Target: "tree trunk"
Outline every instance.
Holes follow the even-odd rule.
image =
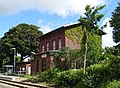
[[[85,35],[85,49],[84,62],[84,74],[86,70],[86,63],[87,51],[87,45],[88,35],[86,30],[84,31]]]
[[[87,50],[87,42],[85,45],[85,50],[84,61],[84,72],[85,74],[86,66],[86,62]]]

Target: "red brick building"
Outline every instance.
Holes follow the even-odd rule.
[[[66,36],[66,31],[69,30],[73,30],[81,25],[80,23],[76,23],[74,24],[63,26],[61,27],[46,34],[45,34],[39,38],[40,44],[39,52],[36,56],[36,59],[31,62],[31,68],[32,74],[36,73],[41,72],[50,68],[51,65],[52,67],[52,62],[53,58],[51,57],[49,53],[52,52],[56,52],[63,47],[69,47],[73,49],[74,48],[78,48],[80,47],[78,43],[76,42],[71,38],[72,39],[68,38],[67,34]],[[71,37],[75,35],[70,35]]]
[[[31,73],[31,66],[30,62],[20,62],[16,63],[16,69],[15,70],[17,74],[26,74],[30,75]]]

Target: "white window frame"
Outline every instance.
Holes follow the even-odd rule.
[[[43,44],[42,46],[42,51],[43,53],[45,48]]]
[[[59,39],[59,49],[63,48],[62,47],[62,39]]]
[[[46,48],[47,46],[47,51],[49,51],[49,43],[47,42]]]
[[[56,48],[56,41],[54,39],[53,44],[53,50],[57,49]]]

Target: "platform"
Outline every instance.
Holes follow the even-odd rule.
[[[4,75],[0,75],[0,79],[10,80],[14,81],[19,78],[21,77],[14,76]]]

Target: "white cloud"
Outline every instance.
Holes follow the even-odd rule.
[[[48,33],[48,32],[52,31],[51,27],[47,24],[48,25],[42,25],[40,29],[44,34]]]
[[[40,24],[41,25],[43,21],[43,20],[40,19],[38,22],[38,24]]]
[[[41,12],[46,12],[50,14],[57,14],[59,16],[65,17],[71,14],[82,14],[84,13],[84,9],[86,5],[90,4],[90,5],[94,6],[102,4],[106,3],[105,2],[105,0],[83,0],[85,1],[81,0],[0,0],[0,14],[3,15],[9,15],[16,14],[22,11],[27,10],[35,10],[33,9],[37,10]]]
[[[110,18],[106,18],[103,22],[104,25],[107,21],[108,22],[107,26],[104,30],[104,32],[108,33],[107,34],[102,36],[102,46],[103,48],[107,47],[111,47],[117,44],[113,42],[112,35],[113,35],[112,32],[113,28],[111,26],[110,28],[110,23],[109,22]]]
[[[51,24],[50,23],[46,24],[43,24],[43,20],[40,19],[38,22],[39,26],[40,24],[40,29],[38,29],[44,33],[42,34],[45,34],[51,31],[52,31]]]

